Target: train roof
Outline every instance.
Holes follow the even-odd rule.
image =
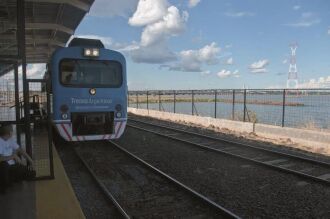
[[[104,48],[104,44],[98,39],[94,39],[78,38],[73,38],[68,45],[68,47],[85,47],[100,48]]]

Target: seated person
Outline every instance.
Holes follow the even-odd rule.
[[[13,130],[11,125],[1,125],[0,128],[0,192],[4,192],[9,185],[13,182],[17,182],[23,180],[32,180],[35,176],[35,172],[33,169],[33,161],[29,155],[23,150],[19,146],[14,140],[13,142],[12,136]],[[29,166],[25,165],[20,156],[24,157],[28,162]]]

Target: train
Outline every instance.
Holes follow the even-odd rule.
[[[103,43],[99,40],[95,39],[73,38],[70,42],[67,47],[57,49],[53,54],[46,70],[45,77],[49,83],[47,88],[51,95],[52,99],[51,103],[52,123],[55,130],[60,137],[66,141],[82,141],[105,140],[116,139],[120,138],[125,129],[127,120],[127,85],[126,62],[125,57],[119,52],[105,48]]]

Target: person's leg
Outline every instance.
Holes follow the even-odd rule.
[[[18,182],[23,180],[25,176],[25,172],[23,167],[22,169],[22,165],[16,164],[12,165],[11,164],[9,170],[10,174],[10,180],[13,182]]]
[[[14,164],[16,165],[11,165],[10,170],[11,179],[15,182],[18,182],[24,180],[30,180],[34,179],[35,175],[35,171],[30,171],[27,166],[22,165],[18,164]]]
[[[5,162],[0,162],[0,192],[5,192],[6,188],[8,187],[10,183],[9,176],[9,167],[8,163],[4,161]]]

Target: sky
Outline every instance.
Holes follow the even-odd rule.
[[[94,4],[75,32],[75,36],[101,39],[108,49],[118,50],[124,54],[127,60],[128,85],[130,90],[163,89],[186,89],[257,88],[282,88],[286,86],[290,60],[290,50],[289,45],[294,42],[298,44],[297,55],[298,79],[301,86],[310,87],[321,86],[330,82],[330,0],[173,0],[95,0]]]

